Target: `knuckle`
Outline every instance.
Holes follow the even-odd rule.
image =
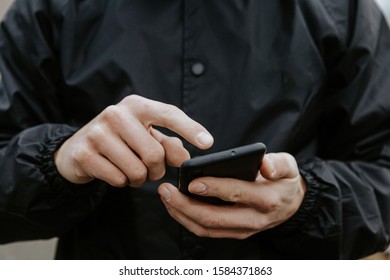
[[[101,125],[97,125],[95,124],[90,128],[86,137],[89,143],[95,145],[99,143],[100,143],[101,139],[103,139],[105,138],[107,134],[105,130]]]
[[[280,208],[281,202],[280,198],[277,196],[273,196],[275,197],[271,197],[268,201],[267,207],[271,212],[275,211]]]
[[[183,150],[185,150],[183,144],[183,142],[177,137],[168,137],[164,139],[163,138],[162,145],[166,147],[175,155],[182,153]]]
[[[142,97],[136,94],[133,94],[126,96],[123,100],[122,102],[130,103],[135,102],[140,102],[142,98]]]
[[[208,216],[206,217],[204,217],[202,221],[201,219],[201,224],[206,227],[209,228],[219,228],[221,226],[222,222],[218,217]]]
[[[275,212],[278,208],[279,210],[281,202],[277,198],[269,196],[266,200],[263,200],[259,206],[260,206],[260,208],[263,213],[270,213]]]
[[[127,185],[128,183],[128,179],[124,174],[120,174],[116,176],[112,178],[111,177],[110,185],[114,186],[115,187],[122,187]]]
[[[183,147],[183,143],[182,140],[181,140],[177,137],[171,137],[166,141],[170,141],[170,145],[172,145],[172,146],[181,148]]]
[[[162,112],[166,119],[169,119],[176,118],[174,117],[181,113],[181,110],[177,107],[173,105],[169,104],[165,104],[164,108]]]
[[[140,184],[146,181],[147,175],[147,170],[144,165],[137,164],[132,167],[132,175],[130,179],[132,185],[135,184]]]
[[[170,104],[165,104],[165,113],[170,114],[176,114],[179,110],[180,112],[180,109],[174,105]]]
[[[117,120],[121,118],[121,110],[118,106],[114,105],[111,105],[104,109],[104,110],[101,115],[102,119],[105,121],[110,122],[114,122],[119,121]]]
[[[238,188],[234,188],[234,190],[230,194],[228,198],[228,201],[236,203],[237,202],[241,201],[243,193],[242,195],[242,188],[240,187],[236,187]]]
[[[123,99],[123,102],[127,104],[127,106],[130,106],[130,108],[135,108],[135,109],[139,107],[139,108],[143,109],[143,107],[149,104],[149,99],[146,98],[136,94],[131,94]]]
[[[126,106],[130,105],[131,106],[135,101],[135,103],[139,102],[140,98],[140,96],[134,94],[130,94],[132,95],[129,95],[123,98],[118,104],[118,105],[122,105],[122,104]]]
[[[266,206],[267,208],[269,213],[273,212],[279,208],[279,203],[277,201],[271,200],[270,202],[269,200],[269,204],[268,202]]]
[[[76,149],[74,150],[72,154],[73,161],[78,165],[82,166],[89,165],[93,162],[94,156],[91,150],[84,146],[83,146]]]
[[[144,121],[145,122],[150,121],[149,116],[151,111],[155,110],[154,106],[152,101],[148,99],[138,95],[133,94],[124,98],[122,102],[125,104],[126,110],[130,112],[139,119]],[[148,126],[149,124],[145,125]]]
[[[76,177],[81,178],[86,176],[95,177],[97,177],[93,173],[94,168],[93,167],[95,160],[95,156],[92,151],[85,147],[81,147],[73,151],[71,154],[72,161],[74,162],[74,173]]]
[[[154,167],[159,165],[163,163],[165,159],[165,152],[163,148],[161,146],[157,145],[154,147],[149,149],[147,153],[144,157],[143,162],[149,167]]]

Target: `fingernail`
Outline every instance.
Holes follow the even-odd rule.
[[[170,198],[171,198],[171,194],[169,190],[165,187],[163,187],[160,189],[159,190],[160,195],[164,198],[165,201],[169,202]]]
[[[197,139],[202,145],[207,146],[211,145],[212,144],[214,140],[212,136],[208,133],[202,131],[197,134]]]
[[[206,192],[207,186],[205,184],[201,183],[194,183],[196,184],[191,184],[189,189],[191,193],[198,194],[202,194]]]

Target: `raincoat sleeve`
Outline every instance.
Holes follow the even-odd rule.
[[[87,185],[73,185],[61,178],[55,167],[53,155],[58,146],[75,132],[78,128],[67,125],[61,109],[61,102],[58,93],[61,87],[61,69],[57,55],[61,18],[54,16],[60,14],[61,6],[67,1],[16,1],[1,24],[0,39],[0,174],[0,243],[22,240],[49,238],[60,234],[82,219],[92,211],[104,193],[104,186],[97,181]]]
[[[389,28],[374,1],[343,1],[343,5],[338,1],[322,1],[322,9],[312,10],[314,1],[307,1],[301,7],[303,13],[310,11],[311,15],[318,13],[317,20],[312,26],[318,49],[323,57],[328,74],[328,79],[323,89],[322,118],[318,131],[318,149],[317,156],[301,164],[301,172],[308,185],[308,190],[300,209],[291,220],[269,233],[273,242],[288,254],[302,258],[335,259],[355,259],[364,257],[387,248],[390,238],[390,33]]]

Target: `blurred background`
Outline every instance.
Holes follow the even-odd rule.
[[[7,9],[11,2],[14,2],[11,0],[0,0],[0,17],[1,19],[3,15]]]
[[[389,25],[390,23],[390,0],[377,0],[377,1],[381,7],[384,12],[384,13],[387,18]]]
[[[13,260],[20,259],[28,260],[35,259],[53,259],[56,242],[56,239],[52,239],[50,240],[38,241],[24,242],[20,242],[4,245],[0,245],[0,260],[9,259]],[[376,0],[382,8],[387,18],[390,24],[390,0]],[[0,0],[0,19],[2,18],[9,6],[14,0]],[[379,259],[386,258],[388,257],[384,255],[379,254],[371,258]]]

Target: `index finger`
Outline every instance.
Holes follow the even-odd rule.
[[[132,95],[127,98],[131,100],[132,112],[135,113],[144,126],[148,128],[153,125],[155,125],[167,128],[181,136],[188,141],[188,142],[201,149],[209,149],[213,144],[214,140],[210,133],[200,124],[192,119],[176,106],[148,99],[136,95]]]

